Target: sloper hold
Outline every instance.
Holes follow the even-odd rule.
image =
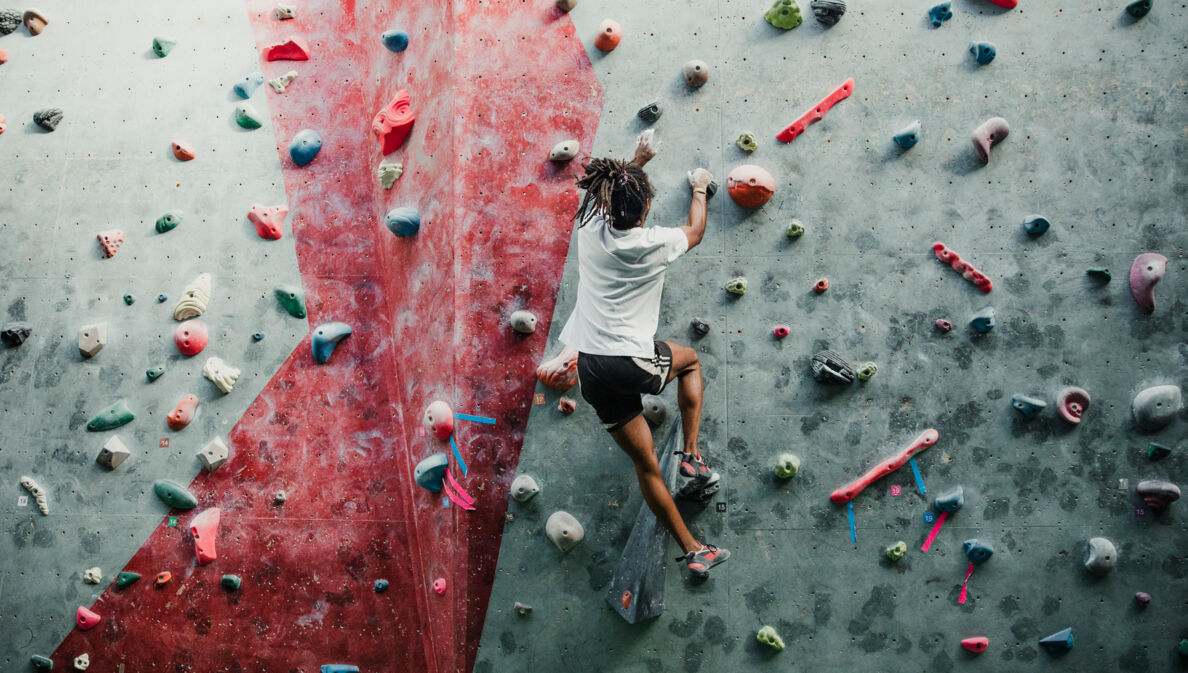
[[[116,584],[118,589],[125,589],[141,579],[142,575],[134,572],[125,571],[118,574]]]
[[[1180,410],[1182,405],[1182,394],[1180,388],[1175,385],[1161,385],[1147,388],[1137,394],[1133,399],[1131,409],[1138,427],[1149,432],[1161,429],[1173,421]]]
[[[169,55],[169,54],[178,42],[168,37],[159,36],[153,38],[152,45],[152,51],[159,57],[163,58]]]
[[[159,233],[166,233],[176,228],[183,220],[184,216],[181,211],[173,210],[167,212],[157,219],[155,223],[155,230]]]
[[[835,25],[840,21],[846,10],[846,3],[842,0],[812,0],[810,6],[818,22],[827,27],[831,27]]]
[[[1074,386],[1069,386],[1062,389],[1057,395],[1056,408],[1061,417],[1066,421],[1073,424],[1079,424],[1083,415],[1090,406],[1090,394],[1084,389]]]
[[[207,564],[217,559],[216,542],[217,533],[221,517],[221,510],[217,508],[209,508],[194,516],[190,523],[190,531],[193,538],[197,561],[199,565]]]
[[[398,53],[407,49],[409,42],[409,35],[405,31],[395,30],[388,30],[381,34],[381,41],[388,50]]]
[[[259,87],[264,83],[265,79],[263,73],[257,71],[244,76],[240,81],[233,85],[233,91],[243,99],[249,99]]]
[[[96,236],[106,258],[114,257],[125,240],[125,235],[121,230],[115,229],[100,231]]]
[[[536,330],[537,322],[537,317],[531,311],[523,310],[516,310],[510,317],[510,324],[513,330],[521,334],[533,334]]]
[[[1129,15],[1135,19],[1140,19],[1146,16],[1150,11],[1153,5],[1153,0],[1136,0],[1126,6],[1125,10]]]
[[[256,109],[250,103],[244,102],[237,105],[234,112],[236,123],[242,128],[249,130],[260,128],[263,124],[264,119]]]
[[[1153,511],[1160,513],[1166,509],[1169,505],[1180,498],[1181,492],[1178,486],[1170,482],[1161,480],[1143,480],[1136,485],[1136,492]]]
[[[98,625],[102,618],[96,613],[83,606],[79,606],[76,612],[76,624],[80,630],[88,630]]]
[[[118,436],[112,436],[106,441],[96,459],[96,463],[110,470],[118,468],[130,455],[130,451]]]
[[[229,459],[229,449],[221,437],[216,436],[209,441],[197,454],[197,456],[207,472],[213,472],[224,464]]]
[[[175,320],[181,321],[199,317],[205,312],[211,298],[212,290],[212,279],[210,273],[202,273],[187,285],[181,297],[173,309],[172,315]]]
[[[83,358],[91,358],[98,354],[104,347],[107,343],[108,327],[107,322],[102,322],[83,326],[80,330],[78,336],[78,350]]]
[[[311,346],[313,357],[318,364],[325,364],[333,353],[338,343],[344,339],[352,333],[352,328],[344,322],[327,322],[316,328],[311,339]]]
[[[992,43],[986,42],[975,42],[970,44],[969,50],[976,62],[980,65],[986,65],[993,61],[996,55],[996,48]]]
[[[761,166],[750,164],[745,164],[736,167],[730,172],[727,178],[727,186],[728,192],[735,203],[744,208],[755,208],[761,206],[769,201],[775,192],[775,181],[771,174]]]
[[[192,394],[185,394],[175,407],[167,416],[167,423],[170,428],[174,430],[179,430],[183,429],[191,423],[195,417],[198,407],[199,401],[197,396]]]
[[[975,314],[971,319],[969,324],[972,329],[979,333],[987,333],[993,329],[996,325],[995,311],[992,307],[988,307]]]
[[[241,370],[230,365],[220,358],[212,356],[205,361],[203,368],[203,375],[215,385],[219,390],[225,394],[230,393],[241,374]]]
[[[527,502],[537,495],[541,490],[539,485],[532,476],[524,474],[519,474],[513,481],[510,488],[511,497],[518,502]]]
[[[49,23],[48,19],[37,10],[32,8],[26,10],[22,16],[22,21],[30,34],[35,36],[40,34]]]
[[[682,71],[683,76],[686,83],[690,88],[699,88],[705,84],[708,80],[710,75],[710,70],[708,64],[701,60],[695,59],[689,61],[683,66]]]
[[[1148,606],[1152,599],[1151,594],[1141,591],[1136,592],[1134,597],[1136,602],[1140,608],[1144,608]]]
[[[772,648],[777,651],[783,651],[786,646],[782,639],[772,626],[765,624],[757,633],[756,640],[760,643]]]
[[[7,347],[17,347],[23,344],[31,334],[33,328],[30,324],[22,322],[5,324],[0,332],[0,339]]]
[[[437,494],[442,490],[442,484],[448,464],[448,459],[445,454],[438,452],[420,461],[414,469],[414,480],[419,486]]]
[[[764,17],[766,21],[774,27],[785,30],[789,30],[801,25],[803,18],[799,6],[795,0],[776,0],[772,7],[765,13]]]
[[[597,35],[594,40],[594,46],[601,51],[608,52],[613,50],[618,46],[621,41],[623,32],[619,23],[611,19],[606,19],[600,23]]]
[[[265,48],[265,61],[290,60],[302,61],[310,59],[310,48],[308,43],[301,37],[294,36],[289,38],[284,42],[271,45]]]
[[[32,478],[27,476],[21,476],[19,481],[22,487],[24,488],[32,495],[39,510],[44,515],[49,515],[48,496],[46,490],[36,481]]]
[[[964,502],[963,486],[958,485],[953,489],[945,493],[938,495],[934,500],[933,505],[936,510],[944,512],[954,513],[962,509]]]
[[[1011,406],[1028,418],[1033,418],[1043,412],[1047,405],[1044,401],[1039,399],[1020,394],[1014,394],[1011,399]]]
[[[176,326],[173,337],[176,349],[184,355],[191,356],[198,354],[206,347],[209,339],[208,327],[200,320],[192,319],[187,320]]]
[[[556,0],[555,4],[557,8],[564,12],[568,12],[573,10],[578,4],[578,0]]]
[[[580,148],[579,142],[574,139],[559,141],[550,151],[549,159],[552,161],[566,161],[570,160],[576,156]]]
[[[917,119],[892,137],[893,142],[900,148],[904,150],[910,149],[918,143],[921,132],[921,122]]]
[[[281,285],[274,288],[274,295],[280,304],[291,316],[299,319],[303,319],[307,317],[304,292],[301,287],[288,285]]]
[[[664,399],[658,396],[652,395],[645,395],[640,399],[643,407],[642,413],[648,424],[654,428],[663,425],[667,417],[667,405]]]
[[[1066,628],[1040,640],[1038,644],[1051,654],[1061,654],[1069,651],[1073,647],[1074,639],[1071,628]]]
[[[934,6],[929,11],[929,17],[934,27],[939,27],[946,21],[952,18],[953,14],[951,10],[951,2],[945,2]]]
[[[254,204],[249,208],[248,219],[254,224],[257,234],[262,238],[272,240],[279,240],[283,235],[284,222],[289,210],[285,204],[269,207],[259,204]]]
[[[993,554],[993,549],[989,546],[976,539],[971,539],[963,542],[962,549],[971,563],[975,565],[979,565],[989,559]]]
[[[991,148],[1006,138],[1010,131],[1009,125],[1006,120],[1000,117],[992,117],[974,129],[971,138],[979,159],[983,163],[988,163]]]
[[[162,479],[154,482],[154,493],[168,506],[173,509],[188,510],[195,508],[198,503],[197,499],[186,487],[179,483],[168,479]]]
[[[35,124],[44,130],[50,132],[54,131],[61,121],[64,115],[62,108],[45,108],[34,112],[33,119]]]
[[[1164,276],[1168,259],[1159,253],[1142,253],[1133,261],[1129,276],[1129,282],[1132,295],[1142,310],[1146,313],[1152,313],[1155,309],[1154,287]]]
[[[1118,558],[1118,554],[1114,544],[1106,538],[1100,537],[1095,537],[1088,540],[1085,552],[1083,564],[1087,571],[1094,575],[1101,576],[1107,575],[1115,568]]]
[[[451,435],[454,428],[454,418],[452,410],[447,402],[440,400],[435,400],[428,405],[422,417],[422,425],[431,435],[440,440],[447,440]]]
[[[407,237],[412,236],[419,232],[421,224],[421,219],[418,210],[412,207],[400,207],[392,209],[388,212],[385,218],[385,223],[388,229],[394,234],[399,237]]]
[[[119,427],[134,420],[135,416],[124,399],[120,399],[99,413],[88,422],[86,427],[88,431],[105,431]]]
[[[296,166],[305,166],[314,160],[321,150],[323,142],[319,134],[311,129],[305,129],[296,133],[291,142],[289,148],[290,157]]]
[[[373,590],[377,593],[382,593],[388,589],[390,585],[389,581],[385,579],[376,579],[373,584]]]
[[[560,551],[567,552],[583,540],[584,536],[584,530],[581,524],[570,514],[564,511],[556,511],[546,520],[546,535]]]
[[[972,637],[961,640],[961,645],[968,651],[976,653],[982,653],[988,648],[989,640],[987,637]]]
[[[1022,227],[1027,235],[1033,237],[1037,237],[1047,232],[1050,228],[1050,224],[1049,220],[1041,215],[1035,214],[1025,216],[1022,222]]]
[[[411,108],[411,99],[407,90],[400,90],[388,104],[377,112],[372,122],[372,131],[380,141],[382,154],[386,156],[400,147],[408,136],[415,121],[415,116]]]

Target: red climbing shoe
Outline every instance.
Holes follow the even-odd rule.
[[[677,497],[703,501],[708,499],[720,489],[720,475],[712,470],[703,460],[695,458],[690,454],[679,452],[682,456],[679,472],[677,487]]]
[[[675,560],[684,560],[691,574],[699,578],[704,579],[708,577],[710,568],[726,561],[730,556],[730,552],[710,544],[704,544],[700,550],[679,557]]]

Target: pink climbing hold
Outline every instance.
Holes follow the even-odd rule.
[[[1132,265],[1129,276],[1130,289],[1135,300],[1145,313],[1152,313],[1155,307],[1154,287],[1165,274],[1168,259],[1159,253],[1144,253],[1137,256]]]
[[[248,218],[254,225],[259,236],[264,239],[277,240],[283,236],[283,226],[285,218],[289,212],[287,206],[283,205],[268,207],[259,204],[255,204],[249,209]]]
[[[433,583],[433,590],[439,595],[444,595],[447,586],[445,578],[436,578]]]
[[[1018,3],[1018,0],[987,0],[995,5],[1008,9],[1012,9],[1016,7]]]
[[[177,405],[167,416],[167,423],[170,428],[174,430],[182,430],[192,422],[195,417],[199,402],[198,396],[191,394],[187,394],[181,399]]]
[[[577,366],[578,350],[566,346],[557,356],[540,364],[536,371],[536,376],[541,383],[551,388],[564,391],[574,386],[577,382]]]
[[[854,87],[854,78],[849,78],[841,85],[790,125],[777,134],[777,139],[786,143],[790,142],[803,132],[809,125],[823,118],[826,113],[838,102],[850,96]]]
[[[1009,125],[1006,120],[1000,117],[992,117],[977,127],[972,134],[972,141],[981,163],[988,163],[991,148],[1009,135]]]
[[[1089,408],[1090,398],[1088,392],[1081,388],[1073,386],[1069,386],[1060,391],[1057,398],[1057,411],[1068,423],[1079,424],[1083,413]]]
[[[98,625],[101,620],[100,615],[85,607],[79,606],[76,613],[76,621],[77,625],[80,630],[88,630]]]
[[[428,405],[423,417],[423,427],[439,440],[448,440],[454,430],[454,418],[452,410],[446,402],[438,400]]]
[[[942,318],[935,321],[935,325],[937,329],[943,333],[949,332],[953,329],[953,325],[951,321]]]
[[[218,508],[211,508],[205,510],[194,517],[190,524],[190,531],[193,538],[197,560],[200,565],[210,563],[217,559],[216,544],[216,538],[222,511]]]
[[[202,321],[191,319],[181,323],[175,328],[174,335],[175,347],[184,355],[190,356],[198,354],[206,347],[209,337],[208,328]]]
[[[102,231],[97,234],[97,238],[103,250],[105,257],[110,258],[115,255],[125,239],[124,233],[120,230],[116,229]]]
[[[397,93],[392,101],[375,115],[372,124],[372,129],[381,142],[383,155],[387,155],[393,152],[402,145],[410,132],[415,120],[415,116],[412,111],[410,97],[406,90],[402,90]]]
[[[876,480],[893,472],[906,463],[916,454],[934,445],[939,440],[939,432],[935,429],[930,428],[921,433],[908,447],[896,454],[887,458],[866,472],[863,476],[836,490],[830,496],[831,501],[836,504],[843,504],[852,500],[864,489]]]
[[[785,325],[777,325],[773,330],[773,336],[778,339],[782,339],[788,336],[790,332],[790,328]]]
[[[993,285],[988,277],[964,260],[955,252],[946,248],[944,244],[938,241],[932,247],[937,257],[940,261],[949,265],[966,279],[975,285],[985,293],[992,292]]]
[[[6,117],[0,113],[0,135],[6,130],[7,124]]]
[[[961,641],[961,645],[966,649],[972,652],[981,653],[988,649],[989,641],[987,637],[973,637],[964,639]]]
[[[302,61],[310,59],[310,48],[308,43],[302,38],[294,36],[282,43],[274,44],[265,48],[265,57],[267,61],[288,60]]]
[[[576,411],[576,401],[571,398],[562,396],[559,401],[558,408],[559,412],[565,415],[570,415]]]

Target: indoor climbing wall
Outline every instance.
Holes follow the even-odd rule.
[[[705,165],[724,187],[711,201],[707,239],[669,270],[658,338],[695,345],[706,377],[702,435],[710,461],[723,474],[723,488],[707,506],[682,505],[694,534],[734,552],[703,584],[688,580],[671,542],[663,616],[628,625],[603,599],[642,502],[630,461],[614,445],[575,388],[565,393],[539,386],[518,466],[541,490],[526,503],[512,500],[475,671],[719,671],[1180,670],[1177,648],[1188,635],[1188,534],[1182,500],[1159,512],[1135,492],[1143,479],[1185,483],[1188,420],[1181,409],[1161,430],[1140,429],[1130,408],[1137,393],[1158,385],[1183,386],[1188,374],[1184,189],[1188,12],[1181,3],[1155,1],[1148,16],[1132,19],[1122,1],[1053,3],[1024,0],[1010,11],[983,0],[953,0],[950,18],[935,28],[927,15],[933,3],[854,2],[831,29],[818,23],[803,0],[804,23],[786,32],[764,21],[764,0],[663,3],[581,1],[570,14],[604,87],[605,103],[593,154],[629,158],[636,134],[653,127],[663,145],[647,170],[658,191],[648,222],[657,226],[682,225],[690,201],[685,171]],[[745,210],[724,193],[727,174],[745,163],[761,166],[774,177],[775,195],[763,206]],[[905,448],[930,428],[938,439],[909,463],[867,487],[846,506],[829,495]],[[1127,276],[1143,252],[1169,259],[1150,314],[1133,298]],[[830,348],[855,366],[878,364],[870,380],[834,385],[813,380],[811,357]],[[788,144],[775,136],[850,78],[854,91]],[[570,512],[584,528],[583,541],[564,553],[545,538],[545,521],[556,511]],[[547,349],[550,358],[576,295],[575,249],[570,248]],[[983,164],[970,140],[975,127],[1001,116],[1011,129]],[[938,240],[986,276],[994,287],[986,294],[933,254]],[[1085,567],[1089,539],[1099,536],[1113,542],[1113,571],[1097,576]],[[1091,397],[1077,425],[1058,414],[1058,394],[1074,385]],[[922,551],[941,516],[932,500],[961,485],[964,499]],[[611,52],[593,46],[605,18],[619,22],[623,41]],[[681,66],[702,59],[712,73],[704,87],[687,87]],[[1038,643],[1070,627],[1073,649],[1060,656]],[[774,475],[778,455],[799,456],[799,474],[785,481]],[[1012,406],[1015,394],[1047,403],[1032,419]],[[975,41],[992,43],[997,57],[980,65],[968,49]],[[665,392],[669,420],[654,432],[661,442],[676,417],[675,387]],[[994,550],[976,567],[962,547],[969,539]],[[918,120],[917,145],[901,150],[892,138]],[[986,308],[994,308],[995,327],[982,334],[969,323]],[[756,640],[765,625],[784,641],[782,652]],[[657,100],[663,113],[653,124],[635,112]],[[565,417],[557,408],[563,393],[577,400],[577,413]],[[981,655],[961,647],[962,639],[988,638]],[[1045,234],[1027,234],[1035,214],[1051,223]],[[759,141],[750,154],[735,142],[747,130]],[[749,281],[744,296],[724,291],[740,275]],[[702,339],[689,328],[694,316],[711,325]],[[902,540],[907,554],[895,562],[885,552]],[[1171,450],[1166,458],[1149,457],[1153,443]],[[1103,545],[1092,567],[1108,571]],[[787,235],[793,220],[803,223],[803,236]]]

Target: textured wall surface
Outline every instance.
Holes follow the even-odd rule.
[[[639,107],[658,97],[666,110],[655,126],[664,146],[647,169],[659,193],[648,220],[657,225],[680,225],[689,203],[684,171],[705,164],[721,179],[736,165],[755,162],[771,171],[779,188],[769,204],[750,212],[716,196],[704,244],[669,270],[658,337],[697,345],[706,375],[702,431],[712,461],[724,476],[723,511],[685,507],[694,533],[735,552],[704,584],[678,581],[671,562],[665,615],[649,623],[628,627],[602,599],[641,502],[629,460],[607,438],[587,404],[569,418],[556,412],[557,392],[541,388],[548,404],[533,408],[519,466],[540,481],[540,496],[510,509],[476,671],[718,671],[1179,670],[1175,647],[1188,633],[1188,535],[1182,501],[1161,516],[1136,517],[1135,481],[1148,477],[1184,482],[1186,414],[1158,433],[1139,432],[1128,411],[1133,394],[1153,384],[1184,384],[1188,371],[1185,233],[1185,43],[1188,16],[1181,3],[1162,3],[1137,23],[1123,14],[1123,3],[1023,3],[1010,12],[976,0],[953,1],[954,19],[934,30],[925,16],[929,3],[854,2],[838,26],[825,30],[806,12],[805,24],[786,34],[763,22],[764,1],[637,3],[581,3],[571,14],[605,89],[606,102],[594,153],[629,157]],[[844,508],[829,503],[828,494],[930,427],[938,428],[941,440],[917,459],[928,494],[921,497],[906,466],[856,498],[857,543],[851,542]],[[810,379],[809,356],[823,346],[881,368],[869,383],[829,388]],[[1153,315],[1140,312],[1125,282],[1134,256],[1149,250],[1170,258]],[[788,146],[773,136],[850,76],[855,92]],[[996,288],[986,296],[936,260],[929,246],[941,239],[992,278]],[[931,496],[960,484],[967,502],[923,553]],[[586,540],[564,555],[543,536],[544,519],[561,508],[585,524]],[[1087,538],[1112,538],[1122,559],[1113,575],[1095,580],[1081,566]],[[1079,428],[1067,425],[1051,411],[1056,392],[1070,383],[1088,389],[1094,400]],[[969,141],[971,129],[995,114],[1010,121],[1011,134],[981,166]],[[970,577],[968,601],[956,603],[968,563],[959,545],[977,536],[997,552]],[[548,350],[572,308],[578,275],[571,248]],[[622,46],[605,56],[590,47],[599,22],[609,16],[624,26]],[[1056,660],[1038,647],[1037,640],[1071,625],[1077,642],[1070,654]],[[773,457],[786,449],[802,457],[801,475],[784,484],[772,476]],[[1050,410],[1031,422],[1009,407],[1015,392],[1044,398]],[[679,68],[694,57],[714,68],[707,86],[686,89]],[[889,137],[915,119],[923,121],[921,144],[901,154]],[[998,327],[981,337],[964,325],[986,305],[998,310]],[[997,43],[998,59],[979,69],[966,49],[974,39]],[[778,655],[755,643],[763,624],[775,626],[789,648]],[[1053,229],[1033,241],[1019,227],[1029,212],[1047,215]],[[722,287],[735,274],[749,277],[750,291],[733,301]],[[744,129],[759,135],[759,148],[749,159],[733,142]],[[713,332],[694,342],[687,321],[696,314],[711,320]],[[990,649],[978,657],[962,650],[961,638],[989,636]],[[1175,447],[1171,458],[1150,463],[1145,450],[1151,440]],[[899,539],[908,543],[908,556],[893,566],[882,550]],[[1088,267],[1108,267],[1114,280],[1103,287],[1084,276]],[[808,233],[793,242],[783,232],[792,217],[804,221]],[[1135,608],[1135,591],[1154,596],[1147,611]],[[958,326],[947,335],[931,327],[942,316]],[[535,607],[526,619],[511,610],[515,600]],[[780,322],[792,328],[782,342],[770,335]],[[832,284],[822,296],[810,289],[823,276]]]

